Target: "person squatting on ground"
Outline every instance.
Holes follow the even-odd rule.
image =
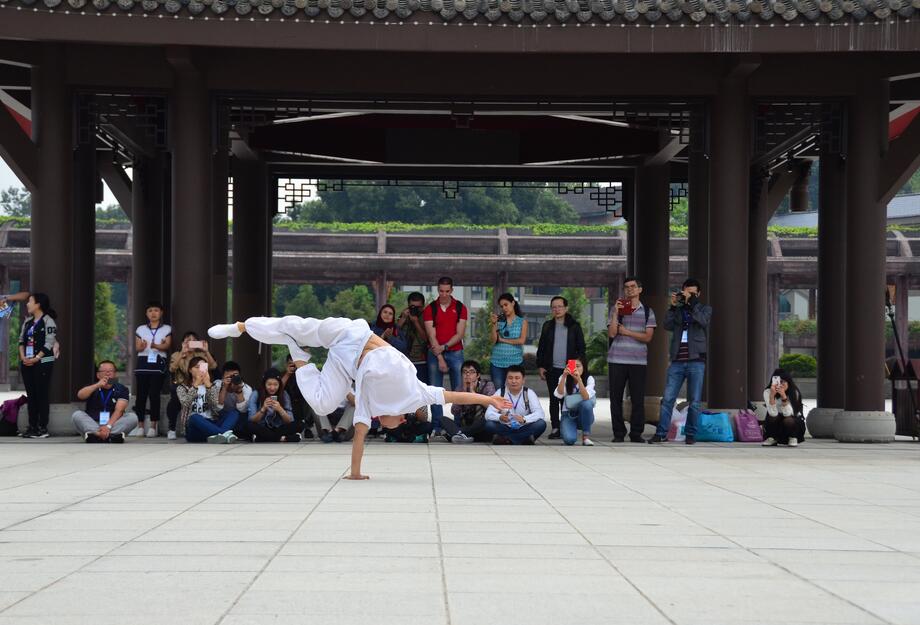
[[[575,367],[573,372],[567,366],[560,377],[558,385],[554,392],[555,396],[562,401],[561,434],[564,444],[570,446],[576,442],[578,429],[582,431],[582,446],[594,446],[589,437],[595,419],[594,408],[596,402],[595,381],[594,377],[589,374],[586,360],[584,356],[580,356],[575,362]]]
[[[791,375],[782,369],[776,369],[773,373],[770,383],[764,390],[764,398],[767,414],[764,423],[765,439],[761,445],[766,446],[775,446],[779,444],[786,444],[792,448],[804,441],[806,429],[802,399],[801,394]]]
[[[405,421],[405,414],[414,412],[421,406],[449,403],[488,405],[499,409],[511,404],[499,398],[492,398],[470,393],[449,391],[421,383],[416,377],[415,367],[407,357],[371,331],[366,321],[341,318],[314,319],[289,316],[282,318],[253,317],[243,322],[213,326],[208,333],[215,339],[240,337],[244,332],[262,343],[287,345],[297,367],[295,378],[305,399],[318,414],[329,414],[337,408],[354,386],[355,406],[351,469],[346,478],[358,480],[369,479],[361,471],[364,443],[373,418],[378,417],[383,428],[394,429]],[[328,349],[328,357],[321,371],[309,361],[310,356],[302,347],[322,347]]]

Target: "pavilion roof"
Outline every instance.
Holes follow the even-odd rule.
[[[493,22],[533,24],[604,23],[608,25],[689,26],[705,23],[746,25],[754,27],[788,24],[845,25],[852,23],[907,20],[920,12],[920,0],[115,0],[0,0],[0,5],[60,12],[102,13],[118,12],[188,18],[247,17],[329,20],[358,19],[401,21],[467,21],[485,25]]]

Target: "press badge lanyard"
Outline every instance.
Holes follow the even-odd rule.
[[[517,407],[520,402],[523,395],[523,389],[521,393],[518,397],[517,400],[512,402],[512,409],[513,411],[517,409]],[[509,391],[509,401],[511,398],[511,394]],[[513,414],[518,414],[515,412],[513,412]]]
[[[149,331],[151,332],[151,340],[149,348],[148,346],[147,363],[156,363],[157,361],[158,355],[155,350],[154,346],[157,333],[161,329],[162,325],[161,325],[154,329],[148,324],[147,326]]]
[[[115,389],[113,388],[109,390],[108,395],[104,395],[102,389],[99,389],[99,394],[102,399],[102,409],[100,412],[100,416],[99,421],[100,425],[107,425],[110,417],[110,413],[107,409],[108,405],[108,401],[110,400]]]
[[[34,324],[28,328],[27,332],[27,344],[25,348],[26,358],[33,358],[35,354],[34,347],[34,336],[33,338],[36,323],[32,323]]]

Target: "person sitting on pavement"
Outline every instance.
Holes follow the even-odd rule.
[[[249,403],[249,429],[253,442],[300,442],[304,424],[294,418],[292,405],[288,393],[282,389],[281,373],[272,367],[264,373],[261,388],[256,392],[252,393]]]
[[[218,389],[218,401],[221,408],[219,413],[222,418],[234,410],[238,415],[237,423],[234,433],[239,437],[248,439],[252,436],[248,430],[247,415],[252,415],[249,411],[250,398],[253,393],[252,387],[243,381],[241,374],[241,368],[239,364],[233,361],[226,361],[221,370],[222,377],[214,382],[214,386]]]
[[[576,442],[578,429],[582,431],[582,446],[594,446],[589,437],[595,418],[594,409],[596,400],[595,383],[594,377],[589,375],[585,356],[579,356],[575,361],[575,368],[572,372],[567,366],[564,370],[554,393],[557,398],[562,400],[561,433],[564,444],[570,446]]]
[[[485,412],[487,432],[494,436],[493,444],[533,444],[544,432],[546,428],[545,415],[539,399],[534,391],[525,386],[525,371],[521,365],[511,365],[506,372],[506,385],[497,391],[493,396],[505,398],[512,407],[500,410],[491,405]]]
[[[429,420],[428,406],[422,406],[413,413],[404,415],[405,421],[394,428],[384,430],[385,436],[385,442],[389,443],[393,442],[410,443],[428,443],[429,437],[433,429],[433,425]]]
[[[193,357],[189,363],[188,374],[191,379],[190,383],[181,385],[176,388],[181,408],[181,419],[185,426],[185,437],[188,442],[204,442],[222,444],[235,442],[239,439],[232,431],[239,417],[238,411],[230,411],[222,417],[218,414],[221,408],[217,387],[211,382],[208,361],[201,357]]]
[[[75,411],[72,416],[73,425],[86,443],[123,443],[127,433],[137,427],[138,419],[134,413],[126,413],[129,401],[129,390],[117,381],[115,362],[106,360],[100,362],[96,372],[97,382],[82,388],[77,392],[78,399],[86,402],[85,411]]]
[[[455,443],[488,442],[492,437],[486,430],[485,407],[478,405],[468,405],[452,404],[451,408],[452,418],[442,418],[442,426],[446,440]],[[468,392],[491,396],[495,394],[495,386],[491,380],[482,380],[481,375],[481,368],[478,362],[471,360],[466,360],[461,367],[462,384],[454,390],[461,392]]]
[[[805,440],[806,425],[801,394],[791,375],[782,369],[776,369],[773,373],[770,383],[764,390],[764,397],[767,414],[764,423],[765,437],[762,446],[775,446],[779,444],[786,444],[792,448]]]

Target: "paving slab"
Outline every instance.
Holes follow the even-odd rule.
[[[809,440],[797,449],[765,449],[755,445],[706,444],[653,446],[609,443],[609,425],[597,425],[594,448],[568,447],[546,439],[531,447],[460,446],[438,441],[425,446],[369,442],[364,470],[373,477],[368,482],[342,482],[351,446],[319,443],[216,446],[134,439],[122,446],[88,446],[65,436],[44,441],[0,440],[0,565],[0,625],[161,625],[172,622],[188,625],[416,625],[562,625],[918,625],[920,618],[920,446],[909,441],[879,446]]]

